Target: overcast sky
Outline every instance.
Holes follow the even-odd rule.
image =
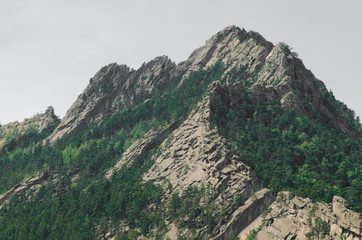
[[[181,0],[177,1],[169,0],[113,0],[0,0],[0,122],[4,124],[16,120],[22,121],[26,117],[30,117],[40,112],[44,112],[49,105],[53,106],[57,115],[63,117],[66,111],[86,87],[91,77],[103,66],[115,62],[135,68],[159,55],[167,55],[177,63],[186,59],[194,49],[203,45],[208,38],[228,25],[234,25],[259,32],[268,40],[274,43],[285,42],[293,48],[308,68],[332,90],[337,98],[345,103],[361,117],[362,111],[361,77],[362,63],[362,0],[339,1],[335,0],[305,0],[301,1],[281,0],[234,0]]]

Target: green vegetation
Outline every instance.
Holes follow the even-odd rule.
[[[294,48],[292,48],[287,44],[283,42],[278,43],[280,44],[280,47],[285,54],[289,54],[289,53],[294,57],[298,58],[299,57],[298,53],[294,52],[293,49]]]
[[[115,114],[98,125],[89,126],[64,137],[53,145],[40,143],[50,132],[40,133],[30,128],[21,141],[8,142],[0,156],[0,192],[4,192],[27,176],[39,171],[48,171],[52,177],[46,185],[27,194],[16,194],[6,206],[0,210],[0,239],[92,239],[104,236],[110,228],[117,232],[116,239],[133,239],[139,236],[159,236],[166,231],[166,219],[171,220],[181,227],[188,228],[194,232],[192,239],[203,239],[205,234],[212,232],[217,224],[225,222],[233,211],[243,203],[241,194],[235,196],[228,208],[215,205],[215,198],[210,187],[190,188],[180,194],[175,192],[166,203],[160,201],[166,190],[142,179],[142,175],[153,165],[152,155],[157,154],[157,149],[153,149],[136,158],[129,167],[124,167],[110,180],[103,179],[106,171],[115,164],[125,150],[137,139],[142,137],[151,129],[160,130],[172,123],[180,124],[207,92],[207,88],[212,81],[219,80],[223,83],[241,82],[240,102],[231,106],[213,95],[212,123],[230,142],[231,146],[239,149],[242,159],[253,168],[253,174],[266,186],[277,192],[284,189],[289,190],[301,196],[306,196],[318,201],[331,201],[333,195],[339,195],[347,199],[356,211],[362,211],[362,176],[361,151],[359,141],[362,130],[360,123],[346,106],[336,100],[331,92],[321,88],[321,101],[330,109],[338,112],[357,136],[350,135],[337,128],[330,122],[308,102],[303,102],[307,114],[292,108],[284,109],[277,103],[268,103],[262,99],[255,100],[245,91],[257,78],[257,71],[247,77],[245,71],[246,67],[232,69],[226,77],[222,79],[223,67],[218,61],[212,68],[193,72],[177,87],[181,77],[173,79],[170,87],[147,100]],[[321,221],[316,220],[311,236],[317,234],[323,235],[327,230]],[[206,226],[205,233],[196,232],[202,226]],[[254,238],[257,232],[250,232],[250,239]],[[183,173],[187,174],[189,166],[185,165]],[[166,188],[172,189],[170,181]]]
[[[1,193],[18,183],[27,175],[35,173],[39,167],[43,167],[42,164],[37,158],[42,149],[40,142],[48,136],[56,127],[60,123],[58,122],[40,132],[34,127],[30,127],[24,132],[20,134],[18,131],[13,131],[5,136],[6,142],[0,149],[0,193]],[[44,153],[46,153],[45,149]]]
[[[137,171],[137,168],[127,168],[120,171],[111,181],[103,180],[92,184],[84,190],[81,185],[72,185],[66,193],[56,198],[52,198],[53,192],[56,187],[51,182],[46,186],[41,188],[32,201],[27,202],[27,197],[22,194],[15,196],[7,207],[1,210],[0,227],[1,225],[0,239],[90,239],[94,236],[103,236],[108,230],[109,226],[117,226],[122,223],[126,224],[132,229],[138,228],[140,234],[146,234],[149,230],[153,222],[159,222],[158,217],[144,211],[149,204],[154,203],[157,207],[160,201],[161,189],[150,183],[141,183],[141,171]]]
[[[321,101],[325,102],[328,107],[340,113],[345,120],[348,126],[357,135],[351,135],[334,126],[332,122],[328,121],[326,116],[317,111],[311,103],[304,102],[307,115],[291,107],[287,109],[283,108],[277,103],[268,103],[262,99],[254,100],[245,90],[243,95],[241,104],[231,108],[221,104],[213,108],[213,123],[219,126],[219,131],[230,141],[232,146],[236,147],[240,150],[242,159],[253,167],[253,174],[260,179],[262,184],[276,192],[283,190],[289,190],[300,196],[309,197],[316,201],[330,202],[335,194],[347,199],[355,211],[362,211],[362,170],[361,147],[357,139],[361,139],[362,127],[352,111],[348,110],[346,106],[335,99],[332,93],[322,89]],[[215,102],[221,101],[215,98]]]
[[[117,229],[122,225],[128,226],[131,230],[118,234],[117,239],[124,239],[141,234],[146,235],[156,226],[161,232],[165,226],[163,219],[164,213],[160,210],[160,198],[163,190],[149,182],[143,183],[141,176],[153,163],[150,157],[155,151],[151,152],[144,156],[139,156],[129,168],[124,168],[110,181],[104,179],[104,174],[116,161],[134,140],[141,137],[152,128],[159,128],[177,120],[185,119],[192,109],[201,99],[205,93],[209,83],[220,78],[223,71],[223,66],[219,63],[211,68],[191,73],[179,88],[169,89],[149,100],[138,104],[132,108],[126,109],[114,115],[100,124],[76,131],[70,135],[64,137],[52,146],[48,145],[42,146],[37,139],[33,139],[26,144],[20,145],[13,149],[9,149],[0,156],[0,168],[3,172],[0,176],[0,189],[4,191],[26,176],[40,170],[46,170],[61,177],[48,182],[46,186],[27,196],[23,194],[18,194],[13,197],[9,204],[0,210],[0,239],[90,239],[96,236],[103,236],[110,225]],[[71,177],[78,175],[76,184],[71,183]],[[149,204],[154,204],[154,209],[148,209]]]
[[[320,239],[321,236],[322,240],[330,231],[330,227],[328,223],[324,221],[320,218],[315,216],[315,213],[318,208],[315,204],[310,211],[309,214],[307,221],[310,228],[311,228],[310,232],[307,233],[306,236],[308,240],[315,239],[315,238]]]

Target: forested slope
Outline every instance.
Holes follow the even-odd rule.
[[[48,134],[33,128],[32,134],[12,147],[6,147],[0,154],[0,219],[0,239],[90,239],[99,238],[134,239],[142,236],[147,238],[220,239],[243,237],[263,239],[270,232],[267,227],[279,229],[277,217],[269,206],[277,210],[276,201],[284,201],[284,209],[292,208],[288,201],[305,201],[300,212],[311,216],[303,218],[289,217],[300,222],[302,228],[280,233],[276,238],[291,236],[302,238],[320,237],[324,238],[361,237],[360,221],[356,220],[362,210],[362,169],[361,150],[362,128],[358,118],[341,102],[308,70],[285,43],[273,45],[257,33],[231,26],[218,33],[207,41],[205,45],[192,53],[188,60],[177,65],[165,57],[158,57],[134,71],[123,65],[111,64],[101,69],[70,109],[60,124],[56,123]],[[241,232],[264,212],[263,223],[245,236]],[[353,217],[344,219],[342,225],[323,215],[348,214]],[[331,203],[336,195],[348,200],[342,205],[321,205],[317,202]],[[41,181],[25,180],[34,174],[39,174]],[[313,210],[314,201],[323,211]],[[278,198],[276,193],[287,190],[283,196]]]

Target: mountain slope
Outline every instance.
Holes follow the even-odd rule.
[[[48,107],[45,113],[35,115],[34,117],[25,119],[23,122],[14,122],[0,126],[0,193],[4,192],[20,182],[25,177],[36,172],[34,165],[41,165],[35,161],[30,153],[30,149],[33,149],[35,144],[38,144],[51,134],[60,122],[60,120],[54,113],[53,107]],[[2,203],[2,197],[0,194],[0,207]]]
[[[0,237],[40,239],[83,239],[100,238],[133,239],[137,238],[160,239],[226,239],[238,237],[252,239],[305,239],[313,237],[327,239],[361,239],[361,229],[359,213],[362,209],[361,125],[350,110],[327,90],[324,84],[313,75],[284,43],[274,45],[266,40],[258,33],[230,26],[210,38],[204,46],[194,51],[186,61],[176,65],[165,56],[156,58],[133,71],[124,65],[111,64],[103,68],[91,79],[90,83],[69,110],[57,128],[46,139],[50,141],[32,142],[28,146],[19,145],[14,152],[7,152],[0,158],[3,170],[11,168],[13,159],[19,159],[25,170],[21,176],[39,173],[24,180],[18,186],[1,185],[7,192],[0,196],[0,227]],[[348,202],[334,195],[344,196]]]

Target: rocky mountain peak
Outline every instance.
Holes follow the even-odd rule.
[[[105,81],[103,80],[114,78],[116,77],[117,73],[128,74],[133,71],[127,66],[125,65],[119,65],[116,63],[112,63],[103,67],[95,74],[93,78],[91,78],[90,82],[92,85],[95,84],[100,84]]]
[[[236,67],[247,66],[250,74],[261,67],[266,57],[273,48],[273,44],[265,40],[260,34],[251,31],[247,32],[245,29],[234,26],[229,26],[211,37],[210,39],[206,41],[205,45],[195,50],[185,62],[181,63],[178,67],[179,71],[188,72],[195,71],[203,68],[212,66],[217,62],[222,62],[226,67],[225,73]]]
[[[143,64],[138,70],[132,70],[125,65],[119,65],[115,63],[110,64],[104,67],[96,73],[83,93],[79,96],[77,100],[68,111],[62,122],[49,138],[50,142],[54,142],[65,134],[69,133],[83,125],[87,125],[93,122],[98,122],[106,117],[110,116],[117,111],[133,106],[137,102],[145,100],[156,93],[162,91],[169,86],[174,78],[178,76],[187,76],[190,72],[214,65],[218,61],[223,62],[227,68],[226,72],[233,68],[248,65],[250,73],[261,67],[266,57],[270,52],[272,48],[272,44],[266,41],[260,34],[233,26],[229,26],[224,29],[210,38],[204,46],[194,51],[186,61],[178,65],[173,62],[166,56],[157,57],[150,61]]]
[[[54,108],[51,106],[49,106],[46,110],[44,114],[40,114],[40,118],[37,124],[39,124],[39,126],[38,131],[40,132],[50,127],[50,126],[55,124],[60,121],[59,117],[55,115]]]
[[[131,107],[136,103],[144,101],[156,93],[160,93],[170,85],[173,79],[181,76],[180,84],[191,72],[214,66],[218,61],[224,65],[224,75],[233,70],[238,69],[243,71],[244,81],[249,82],[250,87],[249,91],[256,96],[261,96],[278,101],[285,107],[292,107],[306,111],[301,99],[306,99],[314,105],[339,127],[346,129],[346,124],[341,116],[333,114],[328,108],[320,103],[321,94],[320,89],[325,89],[325,85],[319,80],[306,68],[301,60],[289,48],[286,44],[282,43],[274,45],[263,38],[258,32],[248,31],[233,25],[223,29],[206,41],[205,45],[195,50],[187,60],[177,65],[166,56],[157,57],[146,63],[136,70],[131,69],[125,65],[120,65],[113,63],[106,66],[96,73],[85,90],[69,110],[61,123],[49,139],[52,142],[82,125],[100,121],[120,110]]]
[[[45,114],[49,115],[53,115],[54,113],[54,108],[51,106],[49,106],[46,110]]]
[[[152,95],[168,86],[173,75],[172,73],[177,65],[165,56],[160,56],[142,65],[138,70],[134,70],[125,65],[119,65],[115,63],[110,64],[102,68],[91,78],[88,86],[67,112],[61,123],[49,138],[50,142],[54,142],[59,138],[77,129],[82,126],[98,122],[112,115],[116,112],[132,106],[137,102],[144,101]]]
[[[218,44],[227,38],[231,39],[235,38],[242,42],[249,39],[250,38],[254,40],[259,44],[264,46],[270,49],[274,46],[269,42],[261,35],[257,32],[253,31],[248,31],[243,28],[239,28],[238,26],[232,25],[227,27],[226,27],[211,37],[207,42],[211,42],[214,44]]]

